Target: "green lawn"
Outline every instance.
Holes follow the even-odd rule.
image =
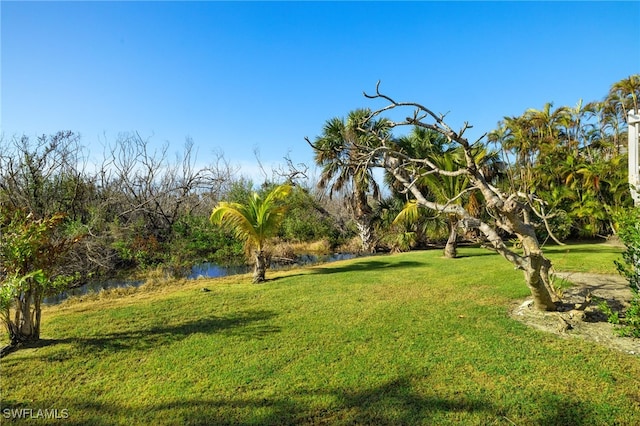
[[[613,262],[615,260],[622,260],[620,254],[624,248],[622,247],[610,244],[580,244],[570,243],[564,246],[551,245],[544,248],[545,255],[553,261],[554,269],[558,271],[585,272],[611,274],[617,274],[616,268]]]
[[[149,424],[170,425],[253,424],[352,424],[613,425],[640,425],[640,358],[575,339],[564,339],[533,330],[508,317],[507,312],[515,300],[528,295],[521,273],[495,254],[482,249],[462,248],[459,259],[443,259],[440,250],[364,258],[284,272],[267,272],[268,283],[251,285],[249,276],[192,282],[171,288],[50,308],[44,312],[43,343],[40,347],[20,350],[2,360],[2,423],[9,409],[67,409],[68,418],[56,422],[77,425]],[[547,249],[560,270],[614,272],[611,262],[621,251],[604,245],[575,245]],[[31,418],[23,423],[39,424]]]

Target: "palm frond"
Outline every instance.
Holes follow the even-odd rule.
[[[244,241],[252,241],[257,239],[257,235],[253,220],[255,216],[248,206],[237,203],[225,202],[221,202],[213,211],[210,217],[211,223],[228,228],[233,231],[236,237]]]
[[[213,224],[229,227],[239,239],[246,241],[261,251],[265,241],[276,233],[284,217],[286,210],[286,205],[278,204],[291,193],[292,189],[291,185],[280,185],[273,189],[263,198],[257,193],[253,193],[246,204],[225,202],[221,202],[212,212],[210,220]]]
[[[402,222],[406,223],[410,223],[415,222],[420,218],[420,210],[418,205],[415,199],[408,201],[403,208],[398,214],[392,223],[394,225]]]

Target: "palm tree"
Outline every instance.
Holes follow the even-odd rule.
[[[459,148],[450,147],[446,137],[436,131],[415,127],[409,135],[396,141],[399,148],[410,157],[427,159],[439,169],[446,171],[454,171],[460,168],[464,162],[463,154]],[[414,184],[420,186],[423,193],[429,194],[435,201],[444,205],[468,203],[467,208],[471,214],[476,214],[476,209],[470,209],[477,201],[473,192],[459,198],[471,184],[467,176],[451,176],[434,173],[422,175]],[[448,238],[444,250],[444,257],[455,258],[457,254],[457,231],[458,219],[455,214],[450,214],[445,217],[448,228]],[[403,220],[416,221],[419,217],[418,205],[411,199],[396,218],[396,223]],[[485,148],[479,146],[474,149],[473,154],[477,163],[485,167],[496,161],[497,157],[488,154]],[[492,173],[487,166],[485,176],[489,178]],[[411,171],[416,176],[421,175],[421,169]]]
[[[614,105],[615,109],[621,113],[623,120],[627,120],[628,112],[633,109],[637,114],[640,108],[639,104],[640,100],[640,74],[630,75],[627,79],[623,79],[612,85],[608,96],[606,100],[610,104]]]
[[[559,144],[559,140],[561,136],[559,130],[560,124],[568,117],[568,107],[562,107],[552,110],[553,104],[549,102],[544,105],[543,110],[538,110],[531,108],[525,111],[523,116],[528,120],[532,127],[533,134],[539,142],[538,144],[541,151],[553,149]]]
[[[368,194],[372,194],[374,198],[379,198],[379,186],[374,177],[370,168],[362,165],[368,163],[357,157],[363,146],[373,149],[378,142],[377,137],[386,137],[389,133],[388,120],[368,120],[372,112],[368,109],[357,109],[349,113],[346,119],[337,117],[327,120],[323,128],[323,133],[312,143],[307,140],[315,152],[314,158],[316,163],[323,168],[318,186],[322,189],[329,189],[329,196],[346,188],[350,185],[351,193],[347,198],[348,203],[358,227],[363,252],[372,252],[375,248],[373,244],[372,208],[368,201]]]
[[[289,195],[292,189],[290,185],[280,185],[271,190],[264,198],[254,192],[249,199],[247,204],[232,202],[220,202],[214,209],[209,220],[215,225],[229,226],[239,239],[246,241],[248,251],[252,250],[255,258],[255,266],[253,278],[254,283],[264,282],[267,265],[267,257],[265,251],[265,244],[268,239],[276,234],[284,218],[287,206],[280,202]]]

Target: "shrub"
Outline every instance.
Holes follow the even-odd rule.
[[[622,213],[618,217],[619,228],[618,233],[619,237],[626,247],[626,251],[622,254],[624,262],[615,261],[618,271],[628,279],[629,283],[636,294],[640,291],[640,208],[638,207]]]
[[[206,216],[186,215],[175,224],[173,230],[173,239],[171,243],[171,266],[191,266],[195,263],[209,261],[224,265],[243,263],[244,259],[244,243],[236,238],[227,230],[212,226]]]
[[[297,243],[302,242],[309,242],[321,240],[328,240],[332,246],[338,245],[341,236],[344,232],[334,218],[321,206],[319,201],[306,189],[296,186],[287,200],[288,209],[287,214],[280,227],[279,236],[284,240]]]
[[[640,337],[640,208],[633,208],[617,216],[619,229],[618,232],[619,237],[624,244],[626,248],[622,255],[623,261],[614,261],[619,272],[626,277],[632,290],[633,296],[629,306],[625,311],[622,317],[613,314],[608,307],[602,307],[612,323],[620,324],[620,334],[626,336]]]

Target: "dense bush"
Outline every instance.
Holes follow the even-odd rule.
[[[626,277],[629,282],[633,295],[630,305],[624,313],[624,318],[618,319],[622,327],[620,332],[624,335],[640,337],[640,208],[635,208],[627,211],[619,216],[619,231],[618,235],[625,245],[626,249],[623,253],[623,262],[615,261],[619,272]]]
[[[281,226],[280,230],[279,237],[290,242],[308,242],[326,239],[333,246],[337,245],[341,232],[336,222],[309,192],[307,189],[297,186],[294,189],[287,200],[288,208],[287,215]]]
[[[632,298],[630,302],[630,306],[623,312],[621,317],[619,312],[613,311],[604,301],[599,305],[600,309],[607,315],[609,322],[621,326],[617,329],[620,335],[625,336],[640,337],[640,208],[634,208],[617,215],[619,229],[618,234],[627,249],[622,253],[623,261],[614,261],[619,272],[627,278],[632,292]]]
[[[241,263],[244,258],[244,244],[234,237],[229,231],[219,227],[211,226],[208,216],[186,215],[173,226],[173,239],[170,245],[170,262],[175,266],[190,266],[196,263],[208,261],[225,265]]]
[[[618,234],[620,238],[626,246],[626,250],[623,254],[624,262],[616,262],[618,270],[628,279],[632,289],[637,293],[640,289],[640,207],[627,211],[619,216],[619,229]]]

